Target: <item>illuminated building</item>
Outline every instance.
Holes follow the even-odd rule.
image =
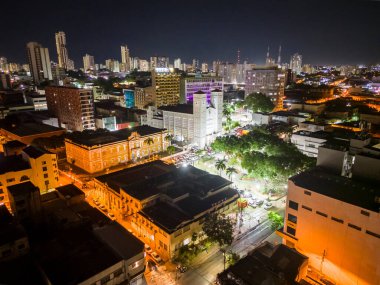
[[[225,83],[228,84],[243,84],[245,81],[245,77],[246,71],[251,69],[251,66],[245,62],[242,64],[222,63],[218,62],[214,62],[213,65],[214,70],[213,71],[217,73],[218,76],[222,77]]]
[[[208,64],[206,63],[202,63],[201,68],[202,73],[207,73],[209,71],[208,66]]]
[[[218,135],[221,135],[222,130],[223,106],[223,94],[221,90],[212,90],[209,101],[207,98],[207,94],[201,91],[196,92],[194,93],[193,104],[180,104],[173,106],[163,106],[158,108],[150,106],[147,113],[147,124],[153,127],[163,128],[167,129],[170,134],[173,135],[175,140],[184,142],[187,144],[195,143],[201,148],[213,142]]]
[[[124,217],[127,227],[133,231],[138,238],[153,248],[164,260],[172,259],[181,247],[188,244],[194,232],[201,238],[202,234],[202,226],[208,213],[214,211],[225,213],[235,209],[238,196],[237,191],[231,188],[231,182],[219,176],[210,174],[206,172],[190,166],[186,168],[177,168],[173,165],[168,165],[161,161],[152,162],[100,176],[94,178],[95,190],[95,195],[104,206],[118,217]]]
[[[112,59],[108,59],[105,61],[105,65],[107,69],[113,72],[120,72],[120,66],[119,61]]]
[[[74,63],[69,62],[68,52],[66,46],[66,37],[64,32],[60,31],[56,33],[55,32],[56,50],[57,48],[58,61],[59,67],[63,68],[67,70],[71,70],[74,69],[73,64]]]
[[[148,157],[166,150],[169,143],[165,139],[168,131],[147,126],[139,126],[131,129],[124,129],[110,133],[77,133],[72,135],[65,139],[66,153],[68,162],[73,163],[89,173],[99,172],[108,168],[122,163],[133,162],[138,159]],[[151,144],[147,142],[148,137],[154,141]]]
[[[7,72],[8,70],[7,58],[3,57],[0,57],[0,71],[3,72]]]
[[[142,71],[149,71],[149,62],[146,60],[144,60],[140,59],[139,62],[139,70]]]
[[[135,107],[135,97],[134,90],[128,89],[123,89],[123,93],[125,98],[125,104],[126,108],[131,108]]]
[[[211,91],[217,89],[223,91],[223,78],[214,76],[207,76],[197,75],[195,76],[189,76],[181,78],[180,91],[180,103],[193,102],[193,94],[198,91],[201,91],[207,94],[208,100],[210,100],[211,96]]]
[[[42,151],[34,147],[30,146],[24,149],[20,155],[13,155],[4,157],[0,159],[0,203],[4,203],[10,210],[10,202],[7,187],[25,182],[30,181],[43,193],[58,186],[59,181],[59,177],[56,154],[48,153]]]
[[[181,70],[182,69],[181,60],[182,59],[178,58],[174,60],[174,68]]]
[[[122,67],[121,71],[125,72],[129,72],[131,69],[131,62],[129,50],[127,45],[123,45],[122,47],[121,45],[121,59]]]
[[[149,104],[153,103],[154,94],[154,90],[152,86],[148,86],[150,87],[135,87],[135,104],[136,108],[141,109],[146,109],[148,105]]]
[[[295,53],[295,54],[291,56],[290,61],[290,69],[297,74],[300,74],[302,71],[302,55]]]
[[[251,70],[246,70],[245,87],[245,92],[246,96],[252,93],[260,92],[264,94],[268,97],[275,103],[277,102],[281,105],[283,105],[278,101],[282,101],[279,99],[284,97],[285,85],[285,75],[281,70],[276,67],[258,67]]]
[[[0,90],[3,89],[10,89],[12,87],[11,84],[11,79],[10,74],[4,73],[0,73]]]
[[[283,238],[283,243],[289,246],[294,247],[303,254],[309,257],[309,265],[320,274],[331,278],[337,284],[376,284],[380,280],[379,265],[377,261],[380,257],[380,234],[379,227],[380,191],[379,187],[380,167],[380,150],[372,146],[365,146],[367,139],[351,141],[350,145],[332,144],[319,148],[317,167],[294,176],[289,179],[288,186],[288,193],[284,229],[278,232]],[[357,147],[361,145],[361,150]]]
[[[43,48],[41,45],[36,42],[29,42],[27,45],[27,52],[29,63],[29,68],[35,84],[38,85],[44,81],[48,81],[53,79],[52,74],[50,59],[49,52],[47,48]]]
[[[48,86],[45,90],[48,108],[50,114],[58,118],[60,126],[65,126],[66,129],[74,131],[81,131],[85,129],[95,129],[94,112],[94,105],[92,91],[87,89],[80,89],[72,87],[54,86]]]
[[[167,68],[156,68],[152,73],[152,86],[154,89],[154,104],[158,107],[168,105],[174,105],[179,103],[180,91],[180,81],[181,75]]]
[[[95,64],[94,57],[88,54],[86,54],[83,58],[84,72],[87,72],[89,70],[95,70]]]

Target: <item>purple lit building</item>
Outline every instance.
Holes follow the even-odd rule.
[[[203,76],[199,74],[195,76],[191,76],[185,77],[181,79],[180,94],[180,103],[186,103],[193,102],[193,94],[198,91],[201,91],[207,94],[207,99],[209,103],[211,96],[211,91],[217,89],[223,91],[223,78],[214,76]]]

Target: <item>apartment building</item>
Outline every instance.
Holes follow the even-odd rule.
[[[154,92],[154,99],[153,99],[155,106],[160,107],[160,106],[175,105],[179,103],[180,97],[180,81],[181,75],[168,68],[155,68],[152,72],[152,85]]]

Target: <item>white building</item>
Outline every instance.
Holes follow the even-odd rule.
[[[200,147],[203,147],[210,144],[217,136],[221,134],[222,129],[223,93],[221,90],[215,90],[211,92],[210,104],[208,103],[207,94],[201,91],[194,93],[193,101],[193,105],[189,104],[181,104],[174,106],[163,106],[158,108],[150,106],[147,113],[147,125],[154,127],[167,129],[169,133],[173,135],[175,140],[179,141],[183,141],[187,144],[195,143]]]
[[[63,68],[67,70],[68,70],[70,66],[67,48],[66,47],[66,37],[64,32],[62,31],[58,31],[60,32],[55,33],[56,46],[58,58],[58,61],[59,67]]]
[[[174,60],[174,68],[180,69],[180,71],[182,66],[181,65],[181,60],[182,59],[178,58]]]
[[[122,47],[121,45],[121,56],[122,70],[124,72],[130,71],[131,69],[131,63],[129,50],[127,45],[123,45]]]
[[[304,131],[300,131],[293,134],[292,133],[291,139],[291,143],[292,143],[304,154],[311,157],[317,157],[318,155],[318,148],[326,143],[327,139],[328,136],[326,132],[321,131],[313,132]]]
[[[47,48],[43,48],[39,43],[35,42],[29,42],[27,45],[27,52],[29,63],[30,71],[33,78],[35,84],[38,85],[43,81],[48,80],[53,80],[50,59],[49,52]]]
[[[302,55],[295,53],[295,54],[291,56],[290,63],[290,69],[297,74],[300,74],[302,71]]]
[[[94,57],[88,54],[86,54],[83,58],[84,72],[87,72],[89,70],[95,70],[95,64]]]

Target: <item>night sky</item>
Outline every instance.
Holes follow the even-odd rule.
[[[168,55],[171,62],[177,57],[188,63],[194,58],[208,62],[219,59],[223,61],[236,62],[236,52],[239,47],[241,54],[241,59],[260,64],[264,62],[267,46],[271,46],[271,55],[277,59],[278,44],[282,44],[282,61],[288,62],[291,54],[298,52],[303,55],[304,63],[319,64],[365,64],[380,63],[380,1],[350,0],[339,1],[331,0],[264,0],[260,1],[252,0],[164,0],[148,1],[110,0],[106,1],[94,0],[28,0],[2,1],[0,6],[2,27],[0,35],[0,56],[6,56],[9,62],[26,63],[25,45],[29,41],[36,41],[49,48],[51,59],[57,61],[54,37],[55,32],[61,30],[66,33],[69,57],[75,60],[76,67],[83,67],[82,57],[86,52],[95,56],[96,64],[108,58],[120,59],[120,45],[125,43],[129,46],[131,55],[144,58],[155,55]]]

